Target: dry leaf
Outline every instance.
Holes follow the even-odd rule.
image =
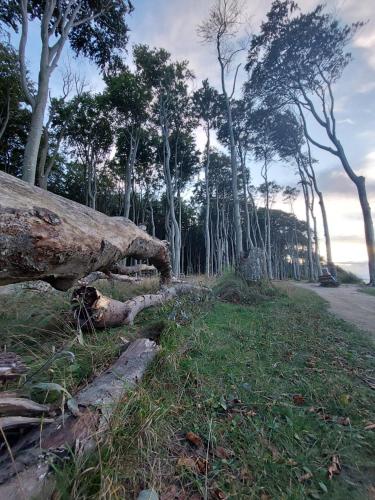
[[[254,479],[252,474],[250,470],[246,467],[242,467],[239,474],[240,480],[243,482],[252,482]]]
[[[371,430],[375,429],[375,423],[369,423],[371,424],[367,424],[364,429],[365,430]]]
[[[221,500],[225,500],[227,498],[224,492],[218,488],[215,488],[213,491],[213,497],[216,499]]]
[[[216,446],[215,453],[214,451],[216,457],[222,459],[227,459],[234,456],[235,454],[232,450],[224,448],[225,447],[218,446],[217,448]]]
[[[194,458],[185,456],[184,457],[180,457],[177,462],[177,465],[181,467],[184,467],[190,469],[196,469],[196,461]]]
[[[209,469],[209,465],[206,459],[199,457],[196,462],[196,466],[198,470],[201,474],[205,475],[206,473]]]
[[[257,414],[258,413],[254,410],[250,410],[246,412],[246,415],[250,417],[256,416]]]
[[[298,479],[300,483],[302,483],[312,478],[313,476],[314,475],[310,472],[308,472],[304,474]]]
[[[196,434],[193,432],[188,432],[186,435],[186,439],[191,443],[197,447],[199,448],[203,446],[203,442],[201,438]]]
[[[288,464],[286,465],[295,466],[299,464],[294,460],[290,458],[289,458],[286,463]]]
[[[340,463],[339,458],[337,455],[333,455],[331,459],[331,463],[328,468],[328,477],[330,480],[332,479],[334,475],[339,475],[341,471],[341,467]]]
[[[350,425],[350,418],[348,417],[338,417],[337,422],[337,423],[341,425],[346,426]]]
[[[305,404],[305,400],[303,396],[301,394],[297,394],[293,396],[293,401],[295,405],[301,406]]]

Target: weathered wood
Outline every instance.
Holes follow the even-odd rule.
[[[86,286],[90,285],[99,280],[109,280],[130,283],[136,283],[142,281],[142,279],[130,276],[123,275],[119,274],[114,274],[110,272],[105,273],[100,271],[96,271],[91,273],[87,276],[79,280],[78,283],[81,286]]]
[[[12,416],[7,417],[0,417],[0,427],[3,431],[11,429],[16,429],[20,428],[23,429],[30,426],[41,425],[39,424],[53,422],[53,419],[46,418],[44,419],[36,417]]]
[[[155,266],[151,266],[146,264],[141,264],[130,266],[123,265],[121,261],[114,264],[114,265],[111,269],[111,271],[117,274],[131,275],[136,274],[152,274],[157,272],[157,270]]]
[[[27,398],[12,397],[4,396],[0,391],[0,417],[9,416],[36,416],[41,415],[50,411],[49,406],[40,404],[33,401]]]
[[[148,339],[138,339],[129,345],[127,349],[111,367],[75,396],[80,411],[78,417],[67,411],[53,422],[43,427],[28,433],[12,447],[12,459],[6,449],[0,456],[0,498],[14,499],[23,498],[22,491],[27,492],[26,498],[34,497],[46,499],[50,497],[53,490],[51,486],[51,477],[46,475],[49,470],[48,463],[58,456],[70,455],[70,450],[81,451],[91,449],[98,441],[108,427],[110,418],[118,403],[128,389],[134,386],[142,377],[150,363],[156,355],[158,348],[156,344]]]
[[[103,328],[124,325],[133,323],[135,318],[139,312],[146,308],[160,305],[170,300],[179,295],[195,292],[203,292],[207,293],[209,289],[191,284],[177,284],[171,287],[163,288],[158,294],[147,294],[139,296],[123,302],[107,297],[102,294],[95,287],[83,287],[76,289],[73,293],[72,302],[74,317],[81,327],[88,327]]]
[[[110,217],[84,206],[31,185],[0,171],[0,285],[40,279],[46,281],[59,290],[67,290],[79,279],[95,271],[109,270],[120,259],[131,256],[137,259],[148,259],[160,272],[162,282],[169,282],[171,277],[170,257],[167,243],[154,238],[123,217]]]
[[[12,352],[0,352],[0,381],[13,380],[18,378],[22,375],[27,372],[27,368],[20,357],[16,354]]]
[[[247,257],[241,257],[237,265],[237,272],[241,277],[247,281],[258,281],[267,277],[267,268],[265,254],[264,250],[261,248],[256,247],[249,249]]]

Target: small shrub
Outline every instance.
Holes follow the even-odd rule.
[[[259,304],[280,295],[281,292],[274,287],[269,281],[265,280],[254,282],[248,282],[233,272],[228,272],[219,278],[213,290],[216,296],[222,301],[237,304],[254,305]]]
[[[363,280],[358,277],[358,276],[351,272],[346,270],[339,266],[336,266],[337,276],[338,281],[343,284],[359,284],[363,283]]]

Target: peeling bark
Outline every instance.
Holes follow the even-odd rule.
[[[74,315],[77,322],[81,327],[105,328],[123,325],[133,324],[135,317],[144,309],[151,307],[160,305],[172,299],[177,296],[193,292],[208,292],[210,289],[189,284],[176,284],[175,286],[163,289],[158,294],[147,294],[139,296],[123,302],[102,295],[98,290],[93,287],[83,287],[76,289],[73,293],[72,302]]]
[[[99,280],[109,280],[130,283],[137,283],[143,280],[140,278],[118,274],[114,274],[110,272],[105,273],[100,271],[96,271],[91,273],[87,276],[79,280],[78,283],[81,286],[87,286]]]
[[[109,269],[119,260],[131,256],[137,259],[148,259],[160,273],[162,282],[169,282],[171,277],[170,257],[167,243],[154,238],[123,217],[110,217],[79,204],[30,185],[0,171],[0,285],[40,279],[46,281],[59,290],[67,290],[79,279],[95,271],[104,271]]]

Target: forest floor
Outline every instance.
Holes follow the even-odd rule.
[[[160,334],[160,353],[138,387],[124,398],[114,416],[110,431],[103,437],[100,448],[89,456],[78,458],[57,467],[57,485],[60,499],[133,499],[144,488],[155,488],[161,500],[234,499],[300,499],[304,498],[341,499],[373,499],[375,492],[375,419],[373,397],[375,361],[374,346],[367,335],[329,313],[325,302],[310,290],[283,285],[282,290],[253,290],[231,277],[224,277],[221,283],[214,284],[214,295],[203,301],[193,296],[141,313],[133,327],[122,327],[86,334],[80,340],[67,322],[68,295],[60,293],[48,295],[29,291],[2,297],[0,305],[0,325],[3,345],[22,354],[34,371],[57,349],[67,348],[75,353],[75,363],[68,366],[62,359],[47,371],[36,374],[36,381],[48,379],[62,384],[72,393],[104,369],[118,354],[124,339]],[[154,280],[138,286],[98,284],[103,292],[121,300],[158,288]]]
[[[354,324],[359,328],[367,331],[372,334],[375,340],[375,291],[362,286],[344,284],[337,288],[326,288],[314,283],[299,283],[294,284],[313,291],[319,295],[328,302],[330,311],[339,317]]]

